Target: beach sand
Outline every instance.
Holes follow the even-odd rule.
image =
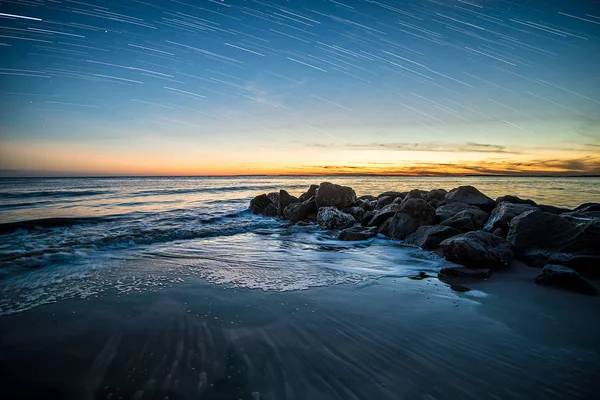
[[[505,399],[516,398],[541,399],[595,398],[600,376],[600,299],[532,283],[539,271],[515,262],[510,270],[496,273],[487,281],[463,281],[466,292],[457,291],[437,279],[382,278],[361,283],[282,292],[241,289],[215,285],[194,276],[167,288],[120,294],[110,290],[92,298],[64,300],[0,319],[0,398],[89,399],[348,399]]]

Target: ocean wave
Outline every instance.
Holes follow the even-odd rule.
[[[115,218],[113,217],[77,217],[73,218],[63,217],[57,218],[47,218],[21,221],[4,223],[0,223],[0,234],[8,234],[20,230],[49,229],[53,228],[65,227],[82,224],[89,224],[105,222]]]
[[[255,185],[253,186],[241,186],[219,187],[192,188],[178,189],[169,189],[145,190],[132,193],[132,195],[139,196],[169,195],[182,194],[207,193],[217,193],[241,191],[251,191],[255,192],[264,191],[279,191],[281,187],[278,185]],[[287,189],[302,189],[306,190],[308,189],[307,185],[293,185],[291,186],[287,186]]]
[[[75,197],[81,197],[94,196],[114,193],[111,191],[83,190],[79,190],[75,191],[47,191],[25,192],[10,192],[0,193],[0,199],[26,199],[40,197],[68,197],[66,198]]]

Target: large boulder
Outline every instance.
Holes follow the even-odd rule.
[[[405,213],[397,212],[394,216],[390,218],[384,223],[380,229],[380,233],[388,236],[389,238],[399,240],[403,240],[412,233],[416,231],[419,227],[419,223],[411,216]]]
[[[460,187],[453,189],[445,195],[445,202],[460,202],[479,207],[485,211],[490,211],[494,208],[496,204],[494,200],[485,195],[473,186],[460,186]]]
[[[389,204],[376,212],[367,225],[370,226],[375,226],[380,227],[388,218],[393,217],[395,213],[401,209],[401,204]]]
[[[439,206],[436,210],[435,217],[436,221],[441,222],[446,220],[464,211],[469,211],[474,217],[477,221],[481,221],[481,227],[488,220],[489,214],[482,210],[478,207],[459,202],[450,202]]]
[[[254,197],[250,202],[250,206],[249,206],[253,213],[258,214],[263,214],[265,210],[268,206],[272,204],[267,194],[261,194],[261,195]]]
[[[338,239],[345,241],[360,241],[368,239],[377,235],[378,232],[377,228],[352,227],[342,230],[338,235]]]
[[[448,192],[444,189],[434,189],[427,192],[424,196],[424,198],[427,202],[431,202],[433,200],[442,201],[444,200],[447,193]]]
[[[391,191],[387,191],[378,195],[377,198],[384,197],[384,196],[389,197],[390,197],[393,199],[399,197],[404,197],[408,193],[404,192]]]
[[[561,214],[564,216],[567,216],[572,218],[583,219],[596,219],[600,218],[600,203],[584,203],[576,208],[572,211]]]
[[[591,285],[588,281],[572,269],[561,265],[555,265],[549,264],[544,267],[541,274],[537,276],[535,282],[536,284],[558,286],[568,290],[578,292],[589,295],[597,296],[597,291],[595,287]]]
[[[417,222],[419,226],[424,225],[429,225],[433,224],[435,217],[436,210],[424,200],[422,198],[410,197],[410,192],[401,204],[400,212],[407,214],[414,218]]]
[[[352,206],[356,199],[356,195],[353,189],[349,187],[330,183],[328,182],[322,182],[316,190],[316,203],[319,208],[324,207],[335,207],[339,209],[343,209]]]
[[[391,204],[394,200],[395,199],[389,196],[382,196],[377,199],[377,204],[375,208],[378,209],[380,209],[387,205]]]
[[[357,221],[361,221],[365,213],[365,211],[362,207],[356,206],[343,210],[344,212],[353,216]]]
[[[495,200],[496,204],[496,205],[500,205],[502,202],[506,202],[516,204],[525,204],[533,206],[537,206],[536,202],[532,200],[526,199],[522,199],[516,196],[512,195],[506,195],[504,196],[499,197]]]
[[[443,254],[447,260],[473,268],[488,268],[495,269],[507,267],[511,261],[513,256],[510,243],[504,239],[487,232],[481,231],[475,231],[459,235],[445,240],[440,244],[442,248]]]
[[[408,200],[411,199],[423,199],[424,193],[424,192],[418,189],[414,189],[410,191],[404,196],[403,197],[403,202]]]
[[[289,204],[283,211],[283,217],[288,220],[295,223],[304,220],[308,218],[309,214],[316,211],[316,205],[313,198],[311,198],[302,202],[297,202]]]
[[[536,208],[528,204],[520,204],[516,203],[502,202],[494,209],[484,227],[484,231],[493,232],[495,229],[500,228],[506,231],[510,222],[513,218],[527,211],[529,211]]]
[[[271,192],[267,195],[271,202],[275,207],[277,207],[279,203],[279,192]]]
[[[460,234],[461,232],[453,228],[439,225],[426,225],[424,226],[420,226],[416,231],[412,233],[405,239],[405,243],[415,245],[427,250],[432,250],[438,248],[443,240]]]
[[[269,204],[262,212],[263,215],[271,217],[275,217],[278,216],[278,211],[277,207],[273,204]]]
[[[316,190],[320,186],[312,184],[314,185],[310,185],[309,189],[306,192],[299,196],[299,201],[303,201],[307,200],[316,195]]]
[[[321,228],[328,229],[343,229],[351,227],[355,224],[355,220],[352,216],[341,211],[334,207],[321,207],[318,211],[317,218],[317,222]]]
[[[512,244],[517,256],[528,264],[542,268],[548,264],[554,264],[563,265],[574,269],[584,276],[600,277],[600,219],[581,219],[571,218],[567,216],[551,214],[540,210],[532,210],[513,218],[509,225],[507,240]]]
[[[452,217],[445,220],[440,223],[440,225],[451,227],[458,230],[464,233],[479,230],[483,228],[485,220],[479,215],[469,210],[465,210],[460,212]],[[484,212],[480,210],[482,212],[487,216]]]
[[[299,202],[298,198],[295,197],[291,195],[286,191],[284,190],[280,190],[279,194],[278,209],[278,215],[283,216],[283,213],[286,207],[292,203]]]

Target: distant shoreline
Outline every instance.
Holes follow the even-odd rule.
[[[0,179],[88,179],[133,178],[238,178],[249,177],[258,178],[262,177],[267,178],[272,178],[283,177],[288,178],[305,177],[309,178],[316,177],[391,177],[416,178],[470,178],[474,177],[489,178],[600,178],[600,174],[564,175],[534,175],[530,174],[516,175],[473,174],[447,175],[415,175],[393,174],[275,174],[271,175],[265,174],[241,174],[239,175],[22,175],[0,175]]]

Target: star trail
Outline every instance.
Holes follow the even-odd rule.
[[[0,2],[0,170],[5,174],[147,174],[380,173],[385,174],[518,173],[600,174],[600,1],[511,1],[477,0],[247,1],[193,0],[121,1],[28,0]]]

